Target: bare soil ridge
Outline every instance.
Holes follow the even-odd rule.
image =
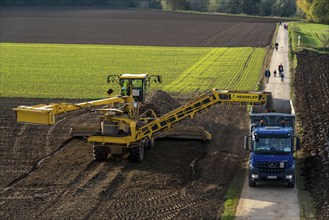
[[[329,54],[319,54],[314,52],[304,51],[297,54],[298,66],[296,71],[295,88],[296,99],[295,104],[298,118],[301,125],[302,138],[301,142],[302,148],[301,174],[304,178],[306,183],[306,189],[311,192],[315,201],[318,219],[329,219],[329,142],[329,76],[328,72],[329,68]]]

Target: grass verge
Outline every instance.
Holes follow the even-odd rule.
[[[303,176],[301,176],[301,164],[301,159],[298,159],[296,163],[296,184],[298,188],[298,196],[299,200],[300,208],[301,213],[300,214],[301,220],[317,219],[316,218],[316,214],[314,206],[314,202],[309,192],[305,190],[305,183],[303,179]]]
[[[293,51],[297,51],[299,50],[306,49],[315,50],[319,52],[329,52],[329,25],[323,24],[316,24],[300,22],[292,22],[289,26],[289,31],[291,38],[291,43]]]
[[[243,169],[232,181],[230,186],[226,195],[226,200],[224,204],[224,211],[221,217],[221,220],[234,220],[235,218],[236,211],[239,201],[243,187],[246,170],[247,169]]]
[[[302,159],[298,153],[295,153],[297,159],[295,165],[296,163],[296,183],[298,190],[298,197],[300,208],[300,214],[301,220],[316,219],[315,209],[313,200],[309,192],[305,188],[305,184],[302,174],[301,176],[302,163],[303,165]],[[290,65],[290,70],[292,74],[291,87],[291,96],[293,100],[295,100],[294,85],[296,69],[298,64],[296,54],[294,51],[296,51],[296,44],[292,43],[294,42],[295,33],[291,30],[291,26],[290,24],[289,39],[290,53],[288,53],[289,57]],[[301,138],[303,134],[302,126],[300,126],[300,122],[297,113],[296,118],[296,130]]]

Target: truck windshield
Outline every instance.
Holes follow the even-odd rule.
[[[258,136],[254,141],[254,152],[257,154],[287,154],[291,153],[291,138],[289,137],[262,137],[258,138]]]

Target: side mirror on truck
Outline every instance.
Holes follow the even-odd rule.
[[[245,136],[244,139],[244,149],[251,151],[250,145],[251,135],[247,136]]]
[[[295,150],[293,151],[296,151],[300,150],[300,138],[296,136],[294,137],[295,139]]]

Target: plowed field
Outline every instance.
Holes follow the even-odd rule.
[[[222,47],[226,46],[233,47],[247,46],[260,47],[264,47],[270,44],[272,35],[275,29],[275,23],[279,23],[277,19],[248,18],[230,16],[208,15],[153,11],[123,10],[113,10],[98,8],[73,8],[69,7],[63,8],[9,8],[1,7],[0,42],[38,43],[61,43],[135,45],[180,46],[201,46]]]
[[[302,131],[302,155],[303,159],[302,168],[302,174],[306,182],[306,189],[310,191],[315,201],[318,219],[329,219],[329,131],[329,76],[328,72],[329,68],[329,62],[328,64],[329,55],[323,54],[323,55],[312,52],[305,51],[297,54],[298,64],[295,83],[296,97],[296,108],[301,125]]]
[[[0,219],[61,218],[73,218],[78,219],[91,218],[136,219],[147,218],[164,219],[209,218],[214,219],[219,217],[222,211],[225,193],[231,180],[238,174],[244,171],[245,152],[243,148],[243,139],[241,135],[247,133],[247,113],[244,107],[214,107],[204,114],[198,115],[195,119],[185,121],[184,125],[194,125],[203,126],[213,134],[213,140],[206,143],[194,141],[158,140],[154,148],[146,152],[146,159],[138,164],[131,163],[125,160],[111,161],[99,163],[92,160],[92,146],[83,140],[69,138],[68,133],[71,126],[87,121],[97,123],[97,116],[87,110],[63,115],[57,124],[50,126],[40,126],[16,124],[14,114],[11,108],[16,106],[59,100],[43,100],[0,98],[1,108],[1,117],[0,124],[2,133],[0,141],[1,145],[1,174]],[[163,113],[181,105],[165,93],[154,92],[148,103],[155,103],[157,112]]]
[[[47,219],[51,218],[60,219],[72,218],[77,219],[140,219],[144,218],[161,219],[217,219],[221,215],[226,192],[233,178],[243,172],[246,153],[243,148],[243,135],[248,133],[247,112],[245,108],[233,107],[215,107],[191,120],[184,121],[184,124],[203,126],[213,135],[213,140],[206,143],[194,141],[159,140],[154,148],[146,152],[146,158],[142,163],[136,164],[123,160],[98,163],[92,160],[92,146],[84,140],[71,139],[68,134],[71,126],[85,122],[97,124],[98,116],[87,110],[64,114],[55,125],[48,126],[16,124],[14,112],[10,109],[20,105],[30,105],[41,103],[59,102],[64,100],[8,98],[2,97],[0,101],[0,153],[1,157],[0,164],[0,219]],[[73,43],[96,44],[189,46],[235,46],[264,47],[270,44],[277,20],[271,19],[246,18],[229,16],[202,15],[148,11],[126,11],[83,8],[1,8],[0,42],[37,43]],[[149,103],[161,113],[165,113],[185,102],[189,97],[177,101],[166,94],[161,92],[151,94]]]

